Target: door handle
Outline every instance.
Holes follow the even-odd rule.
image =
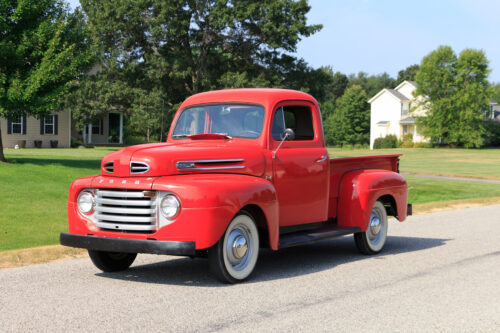
[[[316,162],[319,163],[320,163],[326,160],[327,158],[327,156],[326,155],[322,155],[320,160],[319,158]]]

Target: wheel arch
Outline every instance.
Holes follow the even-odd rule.
[[[270,247],[270,242],[269,227],[267,219],[263,210],[256,204],[248,204],[241,209],[241,210],[246,212],[250,214],[254,219],[257,226],[259,232],[259,236],[261,243],[261,247]]]
[[[407,202],[407,185],[405,179],[399,174],[391,171],[383,170],[356,170],[348,173],[344,175],[341,181],[339,195],[337,221],[340,226],[360,227],[362,231],[366,231],[371,210],[375,202],[379,199],[388,210],[388,215],[398,216],[399,221],[403,221],[406,216]]]

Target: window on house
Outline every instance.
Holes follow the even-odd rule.
[[[7,122],[7,134],[26,134],[26,116],[18,116],[12,120]]]
[[[404,135],[408,134],[408,125],[403,125],[403,133]]]
[[[103,135],[103,125],[102,118],[97,118],[99,119],[95,119],[92,123],[92,134],[99,135]],[[88,135],[89,131],[88,129],[88,125],[84,127],[87,135]]]
[[[290,128],[294,131],[295,135],[294,141],[314,140],[314,132],[312,118],[312,113],[310,108],[305,106],[284,106],[277,110],[273,121],[272,132],[272,138],[277,141],[282,141],[281,135],[286,128]]]
[[[22,130],[23,126],[23,117],[21,116],[11,122],[11,133],[16,134],[23,134]]]
[[[43,135],[57,135],[58,133],[58,115],[48,115],[50,116],[43,117],[40,121],[40,134]]]

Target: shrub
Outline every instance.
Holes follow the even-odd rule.
[[[360,144],[358,143],[354,145],[354,149],[369,149],[369,145],[367,144]]]
[[[413,148],[430,148],[433,146],[429,143],[421,142],[416,142],[415,144],[414,142]]]
[[[396,136],[394,135],[387,135],[386,137],[380,138],[375,139],[373,148],[376,149],[396,148],[397,148],[398,144],[398,140]]]
[[[79,148],[77,147],[82,146],[85,144],[82,141],[74,139],[71,139],[71,148]]]

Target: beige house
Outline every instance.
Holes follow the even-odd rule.
[[[52,114],[42,119],[37,119],[30,116],[21,116],[16,119],[10,120],[0,117],[0,122],[3,148],[15,148],[16,145],[20,147],[31,148],[37,147],[44,148],[56,147],[63,148],[67,148],[71,146],[71,138],[76,139],[88,144],[106,145],[109,144],[123,144],[123,114],[120,112],[111,112],[106,114],[92,123],[87,124],[84,131],[77,131],[71,118],[71,110],[64,110]]]

